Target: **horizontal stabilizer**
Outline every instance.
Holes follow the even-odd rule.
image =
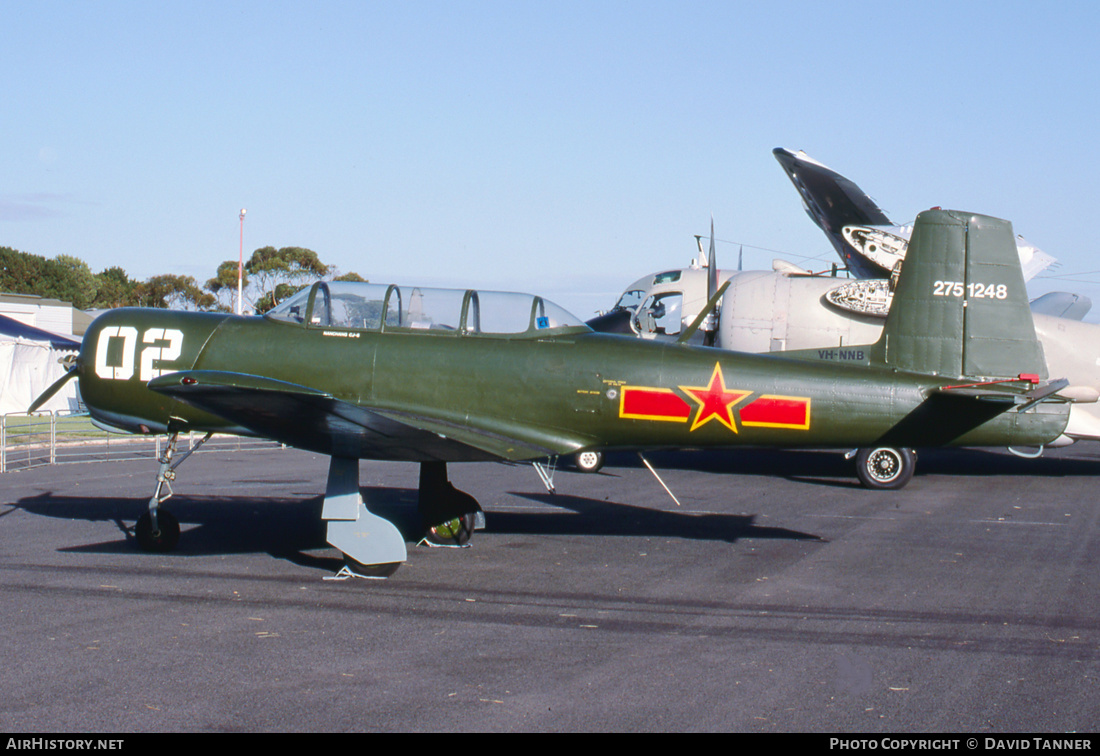
[[[1065,378],[1043,383],[1028,381],[1037,385],[1027,391],[1013,390],[1011,381],[998,381],[983,383],[941,387],[936,391],[957,396],[969,396],[979,400],[1017,405],[1021,405],[1026,408],[1053,395],[1070,384]],[[1028,380],[1032,376],[1021,376],[1019,380]]]

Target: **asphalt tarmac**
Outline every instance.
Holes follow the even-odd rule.
[[[1097,506],[1100,444],[1082,443],[1032,461],[985,450],[921,451],[916,478],[900,493],[860,489],[849,464],[839,454],[815,452],[654,453],[649,457],[682,504],[677,506],[635,456],[614,457],[598,476],[558,469],[550,496],[530,465],[452,464],[451,481],[481,500],[489,526],[465,550],[415,547],[417,465],[363,462],[361,484],[372,509],[396,521],[410,541],[409,561],[389,580],[329,580],[342,564],[319,520],[327,458],[293,450],[198,453],[182,464],[169,507],[184,524],[178,551],[165,555],[141,554],[125,531],[143,510],[154,485],[154,460],[60,465],[0,475],[0,731],[77,733],[351,731],[703,731],[888,733],[1094,732],[1100,724],[1100,510]]]

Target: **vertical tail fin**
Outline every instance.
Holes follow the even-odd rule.
[[[929,210],[918,215],[882,336],[872,351],[872,361],[900,370],[953,377],[1006,378],[1028,373],[1047,378],[1046,363],[1034,329],[1011,223],[991,217],[955,211]]]

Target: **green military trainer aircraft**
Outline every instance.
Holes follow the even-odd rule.
[[[171,550],[179,539],[179,524],[162,505],[176,472],[176,434],[193,430],[268,438],[332,457],[323,509],[329,539],[356,574],[388,573],[406,559],[406,540],[393,524],[366,509],[359,490],[359,459],[404,460],[421,463],[419,510],[430,542],[462,546],[482,517],[477,500],[448,483],[446,463],[479,460],[537,460],[588,451],[739,446],[858,449],[857,470],[866,486],[900,489],[913,474],[913,447],[1040,445],[1060,436],[1070,405],[1056,393],[1064,383],[1049,380],[1033,327],[1011,225],[1003,220],[936,209],[919,216],[883,335],[876,344],[780,355],[738,353],[687,344],[707,313],[706,309],[674,344],[597,333],[549,301],[533,295],[319,281],[262,318],[133,308],[106,312],[90,326],[71,371],[36,402],[36,406],[74,375],[93,420],[114,430],[170,436],[148,509],[134,529],[145,549]]]

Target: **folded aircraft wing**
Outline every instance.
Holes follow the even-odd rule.
[[[552,430],[465,418],[461,423],[409,409],[372,407],[343,400],[315,389],[265,377],[231,372],[195,370],[172,373],[151,380],[148,388],[226,419],[255,435],[331,455],[381,460],[434,461],[522,460],[571,453],[591,443],[591,439],[571,437]]]
[[[894,224],[871,198],[853,182],[802,152],[796,153],[777,147],[772,152],[802,197],[806,210],[815,223],[828,233],[839,234],[844,225],[877,226],[889,226]]]
[[[796,153],[777,147],[773,153],[800,195],[807,213],[824,232],[842,260],[856,278],[888,279],[897,261],[905,256],[911,226],[899,226],[889,219],[881,208],[854,182],[800,151]],[[1015,240],[1026,282],[1056,263],[1055,258],[1027,242],[1020,236]]]

